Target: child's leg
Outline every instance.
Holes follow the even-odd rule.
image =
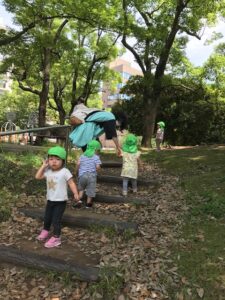
[[[46,240],[47,239],[49,235],[49,231],[51,226],[52,220],[53,209],[52,202],[48,200],[46,205],[44,219],[44,225],[42,230],[38,236],[37,235],[37,240],[42,241]]]
[[[86,187],[86,180],[87,182],[85,175],[86,174],[82,175],[83,176],[79,177],[78,184],[79,198],[80,200],[73,204],[73,207],[76,208],[81,208],[82,204],[82,199],[84,195],[84,191]]]
[[[128,187],[128,182],[129,178],[125,177],[123,177],[123,188],[122,192],[125,197],[127,195]]]
[[[89,173],[87,174],[88,178],[88,182],[86,188],[87,200],[86,207],[92,207],[93,198],[96,196],[96,183],[97,179],[95,174],[91,173]]]
[[[132,177],[131,181],[132,185],[132,189],[135,194],[137,191],[137,179],[133,179]]]
[[[60,235],[61,233],[61,222],[63,214],[65,210],[66,205],[66,201],[51,201],[52,210],[52,216],[53,232],[53,236],[45,243],[45,247],[47,248],[51,248],[59,246],[61,243]]]
[[[54,201],[55,205],[54,204],[54,209],[52,221],[53,225],[53,233],[54,237],[60,237],[61,231],[61,225],[62,217],[66,207],[66,201]]]
[[[157,151],[160,151],[162,149],[160,148],[161,140],[160,139],[156,139],[156,147]]]
[[[80,190],[79,193],[79,199],[81,200],[83,198],[84,194],[84,190]]]
[[[87,197],[86,208],[91,208],[93,205],[93,198],[91,197]]]
[[[48,200],[46,206],[44,218],[44,229],[48,231],[49,231],[52,223],[53,209],[53,202]]]

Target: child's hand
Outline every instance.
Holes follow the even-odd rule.
[[[122,157],[122,152],[120,148],[117,148],[117,155],[118,157]]]
[[[49,163],[48,159],[44,159],[46,160],[43,160],[42,167],[46,168],[47,166],[48,168]]]
[[[74,193],[74,198],[77,202],[78,201],[80,200],[79,195],[78,193]]]

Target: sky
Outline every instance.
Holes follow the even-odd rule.
[[[190,40],[187,45],[186,52],[187,56],[192,63],[196,66],[200,66],[205,62],[212,52],[216,44],[223,42],[225,42],[225,21],[222,21],[218,22],[217,26],[213,28],[206,28],[202,37],[201,40],[195,39],[197,38],[191,37],[189,38]],[[2,4],[2,1],[0,0],[0,25],[3,25],[13,27],[12,16],[7,12]],[[205,41],[210,38],[213,32],[213,31],[220,32],[222,33],[224,37],[216,42],[208,46],[204,45]],[[135,66],[133,55],[128,52],[121,57],[127,60],[128,60]]]

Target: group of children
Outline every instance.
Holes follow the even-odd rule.
[[[82,204],[82,199],[85,191],[87,197],[86,208],[92,207],[93,202],[96,192],[97,171],[101,168],[101,161],[98,153],[101,147],[100,143],[96,140],[92,140],[88,143],[87,148],[78,160],[76,170],[78,174],[78,188],[74,181],[72,173],[65,167],[65,162],[67,154],[65,149],[59,146],[52,147],[48,151],[48,155],[47,159],[43,161],[42,165],[36,173],[35,178],[38,179],[46,179],[47,187],[47,192],[46,196],[47,200],[45,211],[43,228],[37,238],[40,241],[45,242],[44,247],[49,248],[58,247],[61,243],[61,222],[68,198],[67,186],[72,191],[75,202],[74,207],[80,207]],[[128,134],[122,146],[122,159],[123,159],[121,176],[123,177],[122,192],[123,196],[127,196],[128,190],[128,183],[131,179],[132,189],[133,193],[137,193],[137,188],[138,166],[141,166],[140,153],[138,150],[138,144],[137,137],[132,134]],[[50,230],[51,224],[53,227],[53,232],[50,238]]]

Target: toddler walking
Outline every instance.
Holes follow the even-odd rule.
[[[164,137],[164,133],[165,123],[162,121],[161,121],[157,123],[156,141],[156,150],[159,151],[161,150],[161,145],[163,141]]]
[[[46,178],[47,188],[47,202],[45,210],[44,220],[44,224],[43,228],[41,232],[37,238],[40,241],[45,241],[49,237],[49,233],[51,225],[53,225],[53,236],[45,242],[44,246],[47,248],[51,248],[61,245],[61,239],[60,237],[61,233],[61,222],[63,214],[65,210],[68,197],[67,188],[68,184],[73,194],[75,200],[79,201],[79,196],[76,184],[73,180],[73,176],[69,170],[64,167],[66,156],[66,150],[60,146],[56,146],[48,149],[48,158],[44,161],[42,165],[36,173],[35,178],[38,179],[42,179]]]
[[[94,198],[96,194],[96,190],[97,172],[101,167],[101,161],[98,155],[97,156],[97,151],[101,149],[101,144],[96,140],[92,140],[87,144],[87,148],[86,150],[80,157],[77,163],[78,178],[78,182],[79,198],[81,199],[84,195],[84,191],[86,191],[87,198],[86,207],[87,208],[88,208],[92,207],[93,203],[93,198]],[[78,203],[73,206],[75,207],[80,207],[82,203],[80,200]]]
[[[130,179],[131,181],[133,193],[137,193],[137,185],[138,169],[138,165],[141,165],[140,156],[140,151],[138,151],[137,142],[137,137],[133,134],[129,134],[126,138],[122,146],[122,160],[123,158],[121,175],[123,178],[123,188],[122,192],[123,196],[127,196],[128,188],[128,183]]]

